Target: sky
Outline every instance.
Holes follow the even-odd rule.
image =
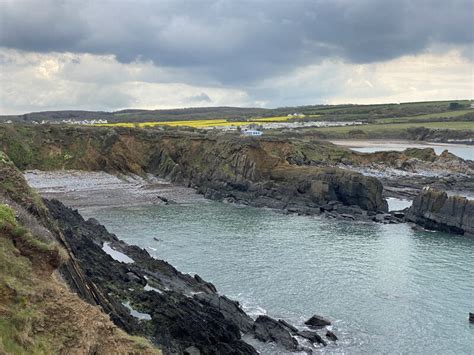
[[[0,114],[18,114],[35,111],[80,109],[112,111],[127,108],[159,109],[164,108],[210,106],[234,106],[275,107],[318,104],[401,102],[474,98],[474,0],[235,0],[80,0],[0,0]]]

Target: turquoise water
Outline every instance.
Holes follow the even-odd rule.
[[[320,349],[324,353],[469,354],[474,352],[474,327],[468,323],[468,311],[474,312],[474,238],[430,232],[415,232],[407,224],[389,225],[339,222],[304,216],[286,215],[271,210],[240,207],[214,202],[162,206],[84,210],[83,215],[95,217],[123,240],[144,247],[155,257],[167,260],[183,272],[197,273],[205,279],[214,283],[220,292],[240,301],[251,314],[266,313],[271,316],[283,318],[300,325],[315,312],[334,320],[334,330],[340,339],[339,345]]]

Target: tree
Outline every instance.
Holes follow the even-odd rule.
[[[462,108],[462,105],[457,102],[451,102],[449,105],[449,109],[452,110],[454,110]]]

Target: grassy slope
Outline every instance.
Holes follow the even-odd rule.
[[[433,113],[418,115],[402,117],[397,117],[377,119],[377,123],[395,123],[410,122],[424,120],[442,118],[456,118],[465,115],[469,113],[474,113],[474,110],[470,109],[468,110],[462,110],[450,111],[439,113]]]
[[[55,270],[67,256],[64,250],[55,242],[53,237],[36,216],[30,214],[29,210],[46,218],[44,207],[33,192],[27,185],[22,175],[0,150],[0,353],[13,354],[52,354],[68,352],[79,353],[115,353],[119,351],[126,353],[158,353],[143,339],[131,337],[120,330],[99,309],[88,304],[72,293],[57,278]]]
[[[336,132],[345,133],[355,129],[361,130],[367,132],[380,132],[389,131],[406,130],[407,128],[422,127],[433,129],[440,129],[463,130],[474,130],[474,122],[464,121],[452,121],[448,122],[432,122],[416,123],[412,123],[372,124],[357,126],[331,127],[326,127],[318,129],[325,132]]]

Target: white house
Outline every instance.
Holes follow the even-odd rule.
[[[262,131],[254,130],[245,130],[243,133],[244,135],[249,136],[260,136],[264,133]]]

